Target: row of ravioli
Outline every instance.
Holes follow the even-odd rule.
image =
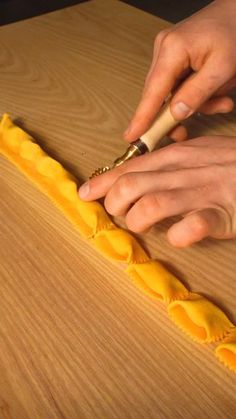
[[[72,223],[76,226],[80,233],[90,241],[104,256],[114,260],[124,262],[128,264],[126,271],[129,276],[142,291],[154,299],[166,303],[169,316],[177,326],[181,328],[186,334],[194,340],[201,343],[209,343],[224,340],[215,349],[216,356],[227,366],[236,372],[236,328],[220,308],[199,294],[190,292],[183,283],[162,266],[158,261],[151,260],[135,238],[128,232],[115,226],[102,206],[97,202],[85,202],[80,199],[77,192],[77,184],[75,178],[63,168],[61,164],[47,155],[31,136],[12,122],[9,116],[5,114],[2,119],[0,126],[0,152],[4,155],[14,164],[50,198]]]

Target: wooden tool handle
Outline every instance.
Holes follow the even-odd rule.
[[[179,124],[179,121],[176,121],[173,117],[170,110],[170,100],[172,99],[169,99],[160,111],[156,119],[149,130],[139,138],[145,143],[148,148],[149,151],[152,151],[156,146],[161,139],[171,130]]]

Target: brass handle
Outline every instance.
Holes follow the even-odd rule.
[[[138,156],[147,152],[151,152],[166,134],[180,123],[173,118],[170,109],[170,100],[169,98],[161,109],[156,119],[148,131],[144,134],[137,140],[130,144],[126,151],[122,156],[118,158],[113,162],[112,166],[108,166],[102,167],[98,169],[93,173],[91,177],[97,176],[115,167],[119,166],[128,160],[134,157]]]

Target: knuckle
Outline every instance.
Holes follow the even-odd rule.
[[[136,186],[135,176],[134,175],[130,173],[125,173],[127,174],[124,174],[119,178],[115,187],[115,192],[116,196],[122,197],[126,197],[129,196],[132,191]]]
[[[167,48],[171,47],[170,48],[172,49],[178,45],[178,46],[182,46],[183,44],[183,39],[181,33],[180,33],[177,31],[170,31],[172,32],[168,32],[163,41],[163,46]]]
[[[183,156],[185,156],[187,151],[187,150],[186,146],[184,142],[183,143],[179,142],[180,143],[176,143],[162,149],[163,153],[165,156],[166,161],[175,161],[182,160]]]
[[[143,218],[147,219],[152,219],[158,211],[159,212],[160,212],[161,202],[161,196],[154,193],[152,194],[147,195],[140,199],[139,204],[139,208]]]
[[[110,195],[109,193],[108,193],[105,198],[104,202],[104,206],[107,212],[110,214],[115,216],[116,214],[115,206],[114,204],[114,200]]]
[[[192,222],[192,229],[198,236],[202,236],[206,234],[207,234],[208,230],[208,224],[206,220],[204,219],[200,213],[196,213],[194,218]]]
[[[116,215],[113,213],[113,207],[111,201],[106,197],[104,201],[104,206],[107,212],[112,215]]]
[[[165,30],[160,31],[155,38],[154,43],[154,49],[159,47],[163,40],[167,35],[169,31],[168,29],[163,29]]]
[[[151,193],[142,197],[134,206],[128,213],[126,217],[126,223],[128,228],[132,231],[138,233],[145,232],[152,225],[164,218],[168,213],[168,209],[173,203],[174,196],[171,199],[171,196],[165,192],[160,192],[156,193]]]
[[[158,34],[155,38],[154,43],[154,50],[158,49],[161,42],[161,32],[159,33]]]
[[[186,147],[185,143],[175,143],[171,145],[169,152],[178,156],[183,154],[184,153],[186,149],[185,147]]]

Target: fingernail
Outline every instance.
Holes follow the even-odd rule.
[[[82,199],[86,198],[89,194],[90,190],[89,182],[87,182],[83,184],[79,189],[79,195],[81,199]]]
[[[177,102],[172,108],[173,116],[178,120],[180,120],[186,118],[191,115],[192,111],[192,109],[187,105],[183,102]]]

